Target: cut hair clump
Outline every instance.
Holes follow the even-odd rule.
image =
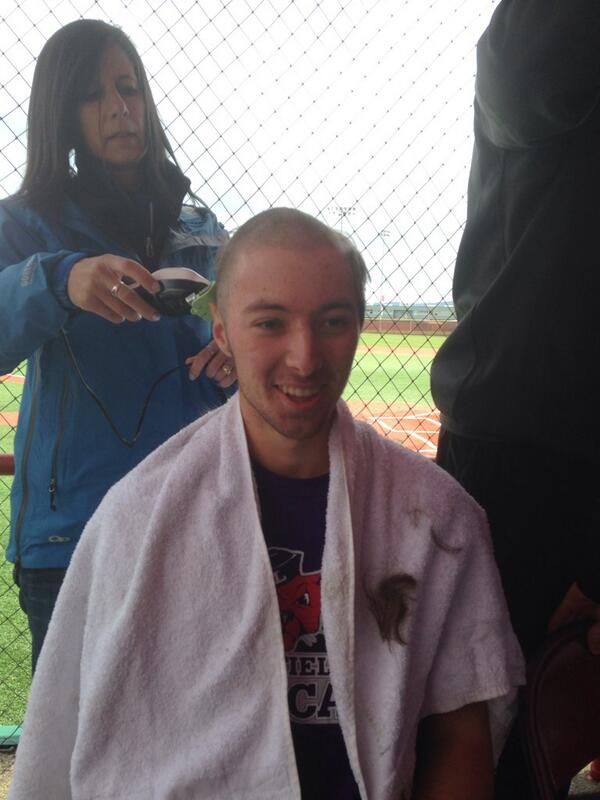
[[[368,599],[369,607],[377,623],[382,640],[405,645],[406,641],[403,635],[402,628],[408,612],[410,594],[416,587],[417,583],[415,578],[407,574],[399,573],[382,579],[375,590],[365,590]]]

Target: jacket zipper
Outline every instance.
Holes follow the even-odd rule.
[[[50,498],[50,510],[56,511],[57,476],[58,458],[60,446],[62,440],[64,429],[66,403],[68,396],[68,384],[67,375],[65,374],[63,383],[63,387],[59,409],[59,422],[56,441],[53,450],[51,466],[51,476],[48,490]]]
[[[20,551],[21,547],[21,535],[28,503],[29,495],[29,486],[27,472],[28,463],[34,432],[37,413],[37,408],[39,401],[39,384],[40,362],[41,355],[39,350],[35,352],[34,361],[34,373],[32,391],[32,401],[30,413],[29,422],[23,453],[20,472],[22,491],[22,498],[17,519],[15,526],[15,546],[16,552],[15,561],[15,565],[18,571],[20,563],[21,555]]]
[[[150,201],[149,206],[149,234],[146,238],[145,242],[146,250],[146,256],[149,260],[153,259],[155,254],[153,241],[154,231],[154,205],[152,201]]]

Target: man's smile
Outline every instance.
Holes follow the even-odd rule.
[[[304,399],[310,398],[317,395],[321,391],[321,386],[313,387],[301,387],[283,384],[276,385],[276,388],[286,395],[293,398]]]
[[[301,386],[288,384],[275,384],[275,388],[287,407],[308,412],[318,407],[322,399],[324,385]]]

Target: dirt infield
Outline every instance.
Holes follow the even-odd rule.
[[[382,401],[372,401],[367,404],[358,400],[349,400],[348,405],[354,416],[367,422],[372,425],[383,435],[401,443],[406,447],[429,457],[435,457],[440,426],[439,414],[437,410],[424,407],[409,408],[401,405],[390,406]]]
[[[438,412],[432,411],[418,411],[402,409],[395,407],[390,408],[384,403],[371,403],[367,405],[358,401],[350,401],[349,405],[354,416],[367,422],[375,427],[381,434],[391,438],[409,448],[430,457],[434,457],[437,449],[437,441],[440,424]],[[6,412],[0,412],[0,426],[16,427],[18,419],[18,412]],[[382,407],[376,410],[376,406]]]
[[[430,410],[407,409],[397,406],[390,407],[382,402],[372,402],[366,405],[360,401],[349,401],[349,405],[354,416],[371,424],[382,434],[391,438],[409,448],[430,457],[434,457],[437,449],[437,441],[440,424],[438,411]],[[0,412],[0,426],[16,427],[19,412],[6,412]]]
[[[438,411],[425,407],[412,408],[399,404],[389,405],[382,401],[372,401],[367,404],[359,400],[351,400],[348,404],[354,416],[371,424],[383,435],[387,436],[409,448],[430,457],[435,457],[440,424]],[[18,418],[18,412],[0,411],[0,426],[16,427]],[[1,376],[0,381],[11,381],[22,383],[24,379],[20,376]],[[403,347],[390,352],[386,347],[371,348],[371,352],[387,353],[391,352],[398,353]],[[417,352],[424,355],[428,348],[421,348]],[[409,354],[414,352],[408,348]]]
[[[25,380],[24,376],[18,375],[0,375],[0,382],[10,382],[20,384],[24,384]]]
[[[370,353],[376,355],[394,355],[400,357],[425,356],[433,358],[437,352],[437,349],[429,346],[414,348],[407,346],[392,347],[385,345],[375,345],[371,346],[360,344],[356,349],[357,354],[365,354]]]
[[[16,427],[18,418],[18,412],[6,411],[0,411],[0,426]],[[24,384],[25,378],[20,375],[0,375],[0,383],[6,382],[4,383]]]
[[[0,750],[0,800],[6,800],[13,772],[15,754],[13,750],[4,752]]]

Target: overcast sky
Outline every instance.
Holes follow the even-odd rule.
[[[472,144],[472,101],[475,66],[474,47],[496,4],[496,0],[221,0],[151,0],[102,0],[85,3],[3,0],[0,65],[0,197],[17,189],[23,164],[27,101],[35,58],[47,37],[63,24],[80,16],[102,18],[122,26],[141,52],[161,114],[181,165],[192,180],[193,187],[230,230],[269,205],[294,205],[351,234],[365,255],[371,273],[373,298],[404,302],[449,300],[455,253],[465,215],[465,197]]]

